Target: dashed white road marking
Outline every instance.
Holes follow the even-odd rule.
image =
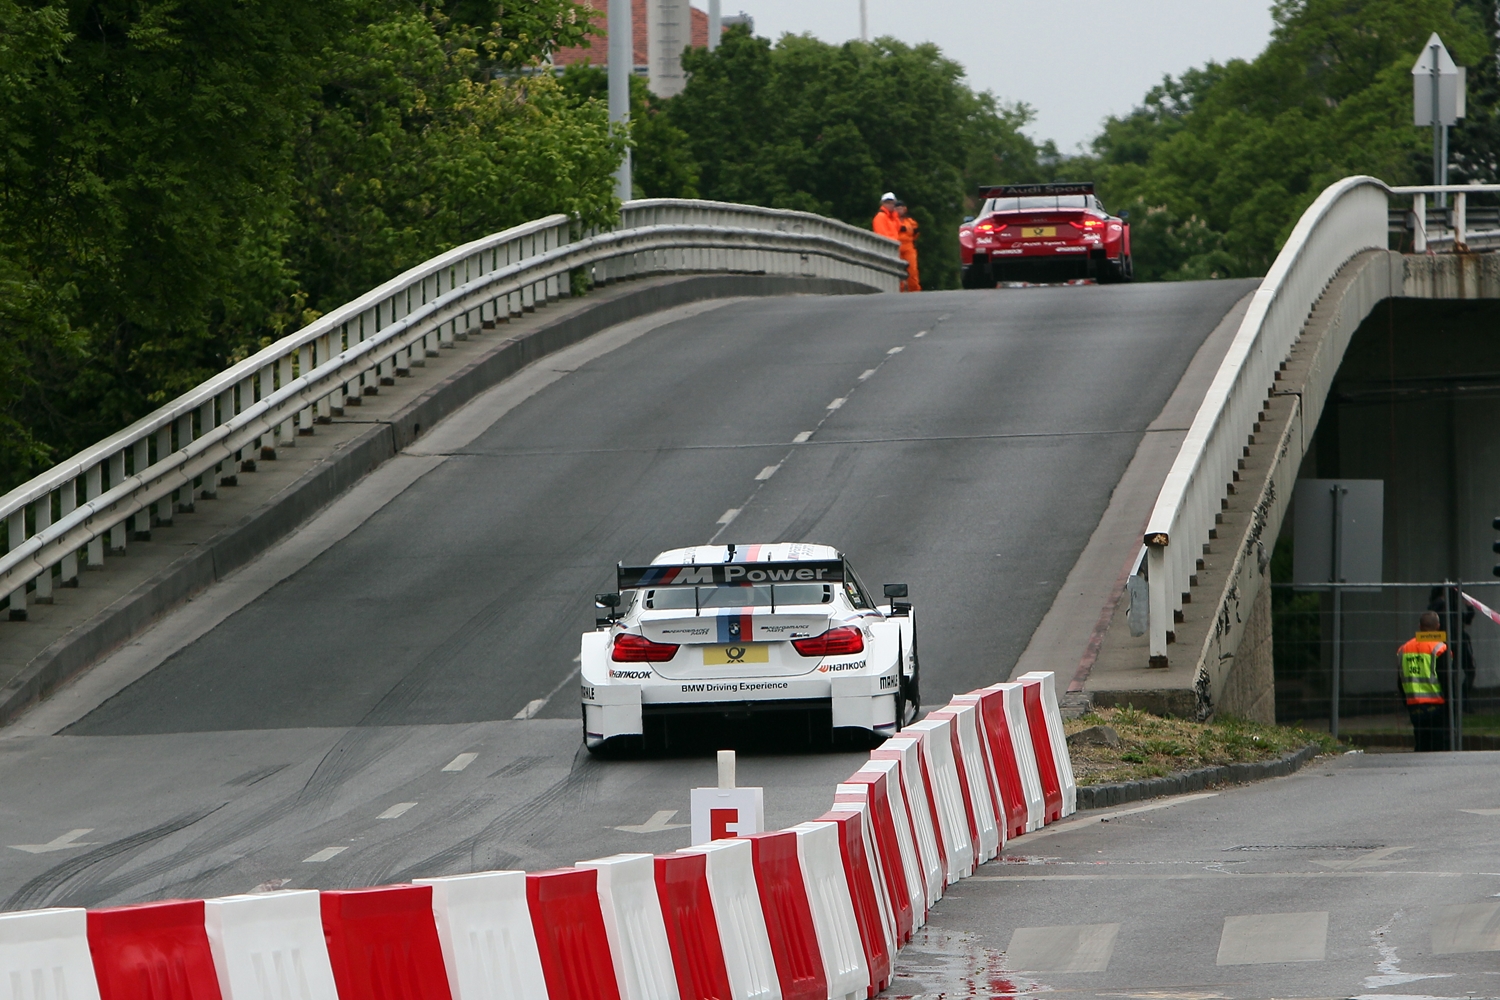
[[[1328,922],[1328,911],[1244,915],[1225,917],[1216,963],[1220,966],[1317,961],[1325,959]]]
[[[1013,933],[1006,951],[1007,967],[1024,972],[1102,972],[1107,969],[1120,925],[1116,922],[1107,924],[1017,928]]]
[[[1488,808],[1484,809],[1461,809],[1459,811],[1480,816],[1500,816],[1500,808]]]
[[[917,332],[914,336],[914,339],[919,338],[925,337],[928,331],[925,330]]]
[[[327,861],[347,850],[347,846],[335,846],[323,849],[304,859],[302,863],[319,863]]]
[[[766,466],[754,477],[758,481],[764,481],[770,479],[779,469],[781,465],[777,464],[778,465]]]
[[[904,351],[904,346],[899,345],[889,349],[887,352],[888,355],[893,355]]]
[[[79,828],[60,835],[49,842],[44,844],[8,845],[13,849],[34,854],[48,853],[61,850],[95,845],[90,842],[82,842],[77,839],[91,832],[94,828]]]
[[[530,701],[519,711],[512,718],[520,721],[530,719],[546,704],[547,699],[543,698],[538,698]]]
[[[677,814],[677,810],[658,810],[644,824],[615,826],[614,829],[624,832],[640,834],[645,834],[684,828],[689,824],[674,824],[669,821]]]
[[[442,769],[443,772],[461,772],[467,767],[477,758],[478,754],[473,752],[466,752],[458,755],[446,765]]]
[[[876,370],[872,368],[865,371],[858,377],[858,380],[862,382],[866,380],[875,374]]]
[[[804,443],[809,440],[813,433],[812,431],[801,431],[793,439],[792,443],[797,444]]]
[[[730,508],[720,517],[716,523],[720,525],[728,525],[738,516],[741,510],[740,508]]]
[[[839,397],[830,402],[825,409],[832,410],[838,410],[846,401],[848,397]]]
[[[399,818],[419,803],[413,802],[401,802],[393,805],[378,815],[376,819],[386,820]]]

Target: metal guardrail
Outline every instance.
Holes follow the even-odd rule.
[[[1193,421],[1156,501],[1144,532],[1151,666],[1165,666],[1176,616],[1187,599],[1204,545],[1210,540],[1227,495],[1233,492],[1239,462],[1247,453],[1277,374],[1323,291],[1347,260],[1366,249],[1387,247],[1388,185],[1374,177],[1356,176],[1332,184],[1306,210],[1256,292],[1239,329]]]
[[[1406,218],[1406,227],[1413,232],[1413,253],[1427,253],[1432,244],[1444,244],[1452,248],[1467,244],[1476,239],[1491,241],[1500,234],[1494,227],[1500,216],[1492,205],[1475,211],[1472,220],[1467,199],[1470,194],[1491,194],[1500,192],[1500,185],[1470,184],[1472,185],[1406,186],[1389,188],[1391,194],[1409,194],[1413,196],[1412,207]],[[1452,194],[1453,202],[1451,208],[1429,209],[1426,197],[1430,194]],[[1475,229],[1473,223],[1480,225],[1490,224],[1490,229]]]
[[[80,564],[102,566],[106,553],[124,554],[131,528],[144,535],[153,515],[161,524],[215,491],[263,449],[289,445],[411,371],[442,349],[571,292],[575,274],[581,272],[590,287],[632,278],[677,273],[747,273],[844,279],[895,292],[907,271],[895,242],[838,221],[807,213],[695,200],[654,199],[627,202],[615,229],[579,231],[567,216],[553,215],[455,248],[407,271],[233,366],[138,421],[0,497],[0,520],[7,528],[7,551],[0,559],[0,594],[8,594],[10,619],[26,618],[29,586],[38,600],[50,600],[53,586],[76,586]]]

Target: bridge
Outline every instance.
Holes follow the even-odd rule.
[[[1356,176],[1331,185],[1306,211],[1265,280],[890,295],[903,268],[892,243],[813,215],[694,202],[628,202],[614,231],[580,232],[556,216],[449,251],[282,340],[1,499],[9,547],[0,564],[10,621],[0,622],[0,793],[3,837],[48,849],[3,858],[0,909],[222,895],[269,884],[368,885],[465,870],[550,867],[590,856],[676,847],[689,786],[711,784],[711,761],[693,758],[598,763],[580,751],[576,644],[617,561],[708,538],[821,540],[842,547],[867,576],[907,582],[920,616],[925,703],[1032,669],[1053,670],[1071,699],[1273,719],[1268,559],[1345,354],[1368,316],[1394,300],[1496,298],[1500,275],[1487,256],[1390,251],[1390,209],[1407,205],[1436,250],[1421,190]],[[767,787],[767,824],[783,827],[819,813],[851,757],[761,754],[741,762],[742,783]]]

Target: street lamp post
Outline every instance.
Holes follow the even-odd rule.
[[[608,0],[608,107],[610,123],[628,124],[630,117],[630,77],[634,71],[633,20],[630,0]],[[627,148],[621,163],[615,174],[615,193],[622,202],[632,199],[632,171],[631,150]]]

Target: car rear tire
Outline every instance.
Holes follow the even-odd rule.
[[[962,286],[967,289],[995,288],[996,282],[992,268],[987,258],[975,257],[973,263],[962,271]]]

